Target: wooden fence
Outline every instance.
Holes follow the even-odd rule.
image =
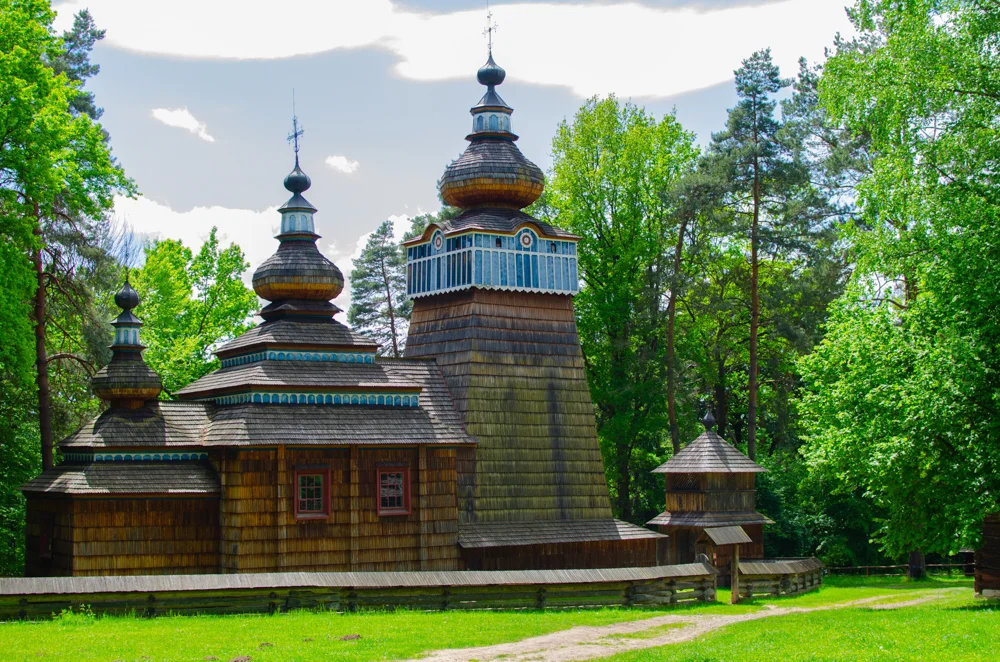
[[[491,609],[540,609],[672,604],[715,600],[716,570],[706,563],[634,568],[500,571],[296,573],[0,579],[0,620],[47,618],[61,611],[85,605],[95,613],[134,613],[142,615],[257,612],[270,613],[295,609],[352,610],[408,608],[420,610]]]
[[[848,566],[836,566],[827,568],[827,574],[843,575],[886,576],[898,575],[905,576],[909,574],[909,564],[904,564],[892,565]],[[928,574],[943,574],[948,575],[957,574],[973,577],[975,563],[961,563],[924,564]]]
[[[775,596],[787,596],[818,589],[822,584],[823,565],[817,558],[803,558],[799,559],[769,559],[740,561],[740,596],[751,597],[768,595]]]

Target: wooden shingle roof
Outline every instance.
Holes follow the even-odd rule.
[[[664,538],[664,535],[632,524],[614,519],[592,519],[590,520],[567,520],[516,522],[461,523],[459,527],[459,545],[464,548],[500,547],[554,543],[564,543],[654,538]]]
[[[61,442],[60,446],[67,450],[122,448],[258,446],[281,444],[348,445],[386,444],[431,444],[462,445],[476,443],[467,432],[435,361],[415,359],[378,359],[377,364],[308,364],[296,362],[280,362],[280,370],[307,372],[315,367],[317,375],[327,375],[332,380],[343,374],[383,379],[385,383],[420,389],[420,404],[417,408],[355,405],[306,405],[250,404],[222,406],[204,402],[181,401],[152,403],[140,409],[109,409]]]
[[[325,320],[305,321],[286,319],[279,319],[269,322],[265,322],[250,330],[218,349],[216,353],[221,357],[237,354],[241,354],[266,347],[287,347],[302,346],[316,348],[353,348],[359,351],[375,351],[378,344],[353,331],[339,322],[331,319]]]
[[[414,391],[420,388],[417,383],[391,375],[384,366],[376,364],[325,363],[309,361],[266,361],[221,368],[177,391],[176,395],[183,398],[202,397],[216,393],[243,390],[254,387],[273,389],[289,388],[362,390],[367,389],[405,390]]]
[[[712,430],[707,430],[665,463],[654,469],[652,473],[754,473],[767,471],[763,467],[752,461]]]
[[[459,445],[475,443],[462,427],[440,420],[424,408],[403,408],[325,405],[313,406],[308,405],[294,406],[275,404],[245,404],[217,408],[213,416],[213,421],[205,442],[205,446],[273,446],[277,444],[334,446],[341,445],[389,445],[432,444]]]
[[[664,512],[647,522],[647,525],[671,526],[708,527],[737,526],[756,524],[775,524],[772,520],[757,512],[753,511],[719,512],[699,511],[683,511],[679,512]]]
[[[823,563],[815,557],[807,558],[739,560],[739,570],[742,575],[771,575],[794,574],[813,571],[823,568]]]
[[[525,224],[530,224],[536,226],[543,236],[555,238],[577,239],[577,236],[548,223],[537,219],[521,211],[508,208],[475,208],[464,211],[457,217],[438,223],[445,235],[449,235],[469,230],[510,234]]]
[[[159,402],[153,401],[138,409],[112,408],[105,411],[60,442],[60,447],[65,449],[84,448],[181,447],[201,445],[210,423],[210,405],[204,403],[186,402]]]
[[[739,526],[706,527],[703,532],[715,545],[726,545],[752,543],[753,542],[749,535]]]
[[[205,464],[194,462],[175,462],[161,463],[139,462],[94,463],[81,465],[64,464],[46,471],[21,487],[22,491],[28,493],[58,495],[169,494],[211,495],[220,493],[219,479],[213,469]]]

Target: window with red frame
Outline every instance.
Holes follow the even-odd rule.
[[[329,470],[300,470],[295,472],[295,517],[301,519],[320,518],[329,516]]]
[[[378,515],[401,515],[410,514],[410,490],[409,467],[401,466],[378,467],[377,474],[378,496]]]

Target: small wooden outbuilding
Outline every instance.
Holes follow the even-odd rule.
[[[982,597],[993,598],[1000,598],[1000,513],[995,513],[985,519],[984,524],[982,546],[975,552],[975,574],[974,589],[976,594]]]
[[[657,526],[661,532],[669,535],[669,563],[689,563],[711,546],[710,558],[720,573],[720,585],[728,585],[730,559],[734,549],[738,548],[740,557],[748,559],[763,558],[763,525],[774,522],[756,511],[755,475],[766,470],[748,458],[711,429],[716,423],[710,413],[704,418],[705,432],[653,472],[666,475],[666,510],[647,523]],[[728,534],[719,532],[720,527],[726,532],[738,527],[750,541],[720,544],[712,535],[720,535],[729,540]]]

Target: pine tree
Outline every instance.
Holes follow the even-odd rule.
[[[387,219],[370,236],[360,256],[355,262],[350,276],[352,301],[348,314],[349,321],[353,328],[379,342],[381,347],[380,352],[399,358],[404,347],[410,303],[406,298],[405,254],[395,239],[393,222]]]
[[[792,82],[782,78],[767,49],[752,54],[734,74],[739,103],[729,111],[726,130],[714,135],[706,164],[717,180],[725,183],[722,214],[732,237],[746,237],[749,241],[750,289],[749,354],[747,406],[747,453],[752,460],[757,454],[757,413],[759,382],[759,348],[761,321],[761,265],[779,256],[806,262],[822,252],[819,248],[829,246],[829,223],[835,216],[828,201],[812,183],[810,166],[803,158],[798,142],[782,130],[782,124],[775,116],[776,103],[773,96]]]

